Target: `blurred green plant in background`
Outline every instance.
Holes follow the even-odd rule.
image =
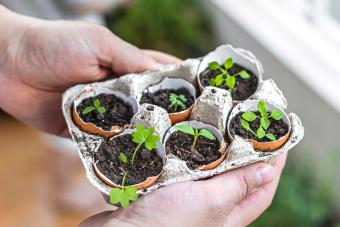
[[[113,13],[107,20],[108,27],[117,35],[127,41],[143,49],[153,49],[166,52],[182,58],[195,57],[202,56],[216,47],[216,42],[210,26],[209,19],[199,0],[139,0],[130,7]]]
[[[337,178],[336,175],[337,166],[340,160],[340,152],[333,151],[326,161],[326,165],[317,171],[315,162],[305,157],[300,157],[295,153],[291,152],[281,178],[280,184],[273,202],[270,208],[256,221],[250,227],[264,227],[268,226],[283,227],[297,226],[298,227],[339,227],[339,217],[336,213],[336,205],[335,196],[337,196],[332,189]]]

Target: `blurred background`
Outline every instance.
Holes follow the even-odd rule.
[[[194,0],[44,0],[0,0],[0,3],[19,13],[46,19],[64,19],[89,21],[107,26],[117,35],[139,47],[164,51],[183,58],[199,57],[214,49],[218,44],[227,43],[250,50],[262,61],[265,69],[265,78],[273,77],[289,101],[288,112],[295,112],[301,117],[305,127],[305,138],[290,154],[275,198],[272,205],[252,226],[274,226],[278,227],[295,226],[340,227],[340,142],[338,130],[340,126],[340,99],[338,93],[340,86],[340,1],[336,0],[209,0],[202,1]],[[80,161],[71,143],[57,138],[41,134],[35,130],[23,125],[4,113],[0,113],[0,141],[1,147],[0,170],[0,226],[74,226],[87,216],[109,208],[103,201],[100,194],[88,183]]]

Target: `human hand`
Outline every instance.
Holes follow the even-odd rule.
[[[146,226],[151,227],[155,226],[170,227],[174,226],[187,227],[204,227],[209,226],[240,227],[248,225],[261,215],[269,206],[274,196],[287,155],[283,154],[274,161],[272,166],[262,163],[258,163],[243,167],[220,175],[204,181],[184,182],[173,184],[157,190],[141,198],[126,209],[120,208],[115,211],[107,211],[93,216],[87,219],[78,226],[80,227],[108,227],[119,226],[123,227],[136,226]]]
[[[61,97],[63,92],[72,85],[100,80],[114,74],[119,75],[159,68],[161,64],[175,63],[179,61],[177,58],[161,53],[153,51],[142,51],[118,38],[107,29],[103,27],[87,23],[59,21],[45,21],[18,15],[0,6],[0,48],[1,52],[0,59],[0,104],[1,108],[23,122],[46,132],[58,135],[65,135],[67,131],[66,126],[61,110]]]

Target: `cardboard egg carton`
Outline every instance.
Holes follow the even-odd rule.
[[[275,107],[285,110],[287,106],[287,101],[280,89],[272,79],[263,79],[263,68],[260,62],[251,52],[228,45],[223,45],[201,58],[189,59],[175,65],[168,65],[156,71],[149,71],[137,74],[129,74],[115,79],[94,83],[74,86],[66,91],[63,96],[62,108],[72,139],[77,145],[78,152],[86,171],[87,179],[99,190],[107,196],[112,188],[106,184],[97,176],[93,166],[93,155],[104,140],[102,136],[90,134],[77,127],[72,116],[73,107],[84,97],[100,95],[103,91],[112,92],[120,92],[129,97],[138,98],[145,89],[159,83],[166,78],[181,78],[193,84],[199,90],[200,84],[197,79],[198,75],[207,67],[209,62],[216,61],[222,64],[227,58],[232,57],[234,61],[255,73],[258,78],[259,85],[257,91],[247,100],[263,100]],[[189,169],[184,161],[171,154],[164,154],[165,162],[162,173],[157,181],[149,187],[138,191],[140,195],[149,193],[163,186],[182,181],[203,179],[256,162],[262,161],[269,162],[274,158],[282,153],[287,152],[299,143],[304,135],[304,128],[298,116],[293,113],[287,115],[290,126],[289,138],[281,148],[271,152],[263,152],[254,150],[252,143],[236,136],[230,141],[227,130],[228,118],[236,102],[232,100],[230,93],[226,90],[214,87],[205,87],[195,103],[188,121],[197,121],[212,125],[218,129],[227,143],[226,158],[214,169],[201,171]],[[138,122],[147,127],[154,127],[160,136],[162,142],[171,125],[171,121],[166,110],[156,106],[149,108],[150,104],[144,104],[134,107],[135,113],[128,128],[133,128]]]

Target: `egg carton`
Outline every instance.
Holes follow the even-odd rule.
[[[95,172],[93,162],[93,155],[105,140],[102,136],[90,134],[77,127],[72,116],[73,108],[81,98],[98,95],[103,92],[110,93],[120,92],[129,97],[138,98],[145,89],[161,82],[166,78],[181,78],[191,83],[197,88],[201,86],[196,77],[207,67],[209,62],[216,61],[222,64],[227,58],[232,57],[234,61],[255,73],[258,78],[259,85],[257,90],[245,103],[251,100],[263,100],[275,107],[283,110],[287,109],[287,101],[280,89],[272,79],[262,79],[264,71],[259,60],[249,51],[227,45],[222,45],[205,56],[197,59],[188,59],[178,64],[165,66],[158,70],[141,73],[132,73],[118,78],[96,83],[77,85],[67,90],[63,96],[62,109],[68,128],[73,140],[77,145],[77,150],[86,171],[86,175],[91,184],[95,186],[102,193],[107,196],[112,188],[100,179]],[[261,161],[270,163],[275,157],[290,150],[300,142],[304,135],[304,128],[298,116],[293,113],[287,115],[290,129],[289,137],[282,147],[272,152],[263,152],[254,149],[252,143],[236,135],[230,141],[227,131],[228,118],[236,103],[232,99],[230,93],[226,90],[213,87],[205,87],[193,106],[189,120],[201,122],[214,126],[220,131],[228,145],[226,158],[214,169],[201,171],[189,169],[184,161],[171,154],[164,154],[165,160],[162,173],[157,181],[149,187],[138,191],[139,195],[147,194],[164,186],[181,181],[205,179],[230,170]],[[171,121],[166,110],[156,106],[150,109],[151,104],[144,104],[133,107],[135,113],[128,128],[134,128],[136,124],[140,123],[147,127],[154,127],[163,142],[166,132],[171,128]]]

